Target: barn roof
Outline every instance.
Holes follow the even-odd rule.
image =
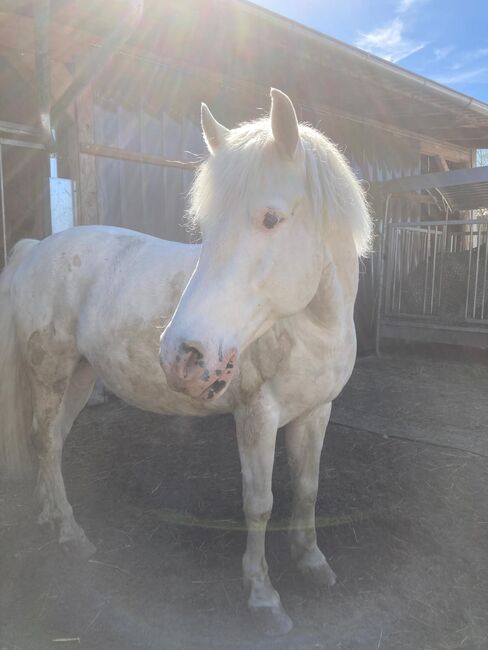
[[[178,88],[178,95],[192,93],[191,103],[197,105],[195,98],[210,100],[210,93],[233,92],[241,102],[264,107],[270,85],[281,88],[290,95],[301,110],[301,119],[317,122],[326,116],[361,125],[400,135],[428,138],[468,149],[488,148],[488,105],[270,11],[245,0],[145,0],[142,20],[122,53],[128,54],[143,66],[161,66],[162,75],[149,84],[153,71],[141,76],[138,91],[167,94],[170,77],[168,70],[193,71]],[[58,52],[68,60],[78,57],[83,47],[99,48],[101,41],[134,5],[137,0],[51,0],[51,15],[59,30],[61,40],[56,46]],[[30,15],[32,3],[24,0],[6,0],[7,11]],[[122,68],[122,58],[116,56],[114,64]],[[233,107],[232,114],[240,117]],[[135,77],[132,70],[127,77]]]
[[[402,128],[415,131],[470,148],[488,148],[488,104],[449,88],[441,84],[359,49],[255,4],[247,0],[237,0],[250,11],[259,14],[265,14],[285,28],[299,33],[304,39],[321,44],[324,58],[332,58],[342,74],[347,75],[349,67],[354,69],[354,76],[361,79],[360,89],[364,89],[370,83],[375,92],[375,100],[371,102],[361,102],[358,107],[363,116],[375,119],[378,114],[377,105],[382,107],[383,120],[397,125]],[[350,98],[357,97],[357,93],[352,92]],[[342,59],[337,65],[339,55]]]

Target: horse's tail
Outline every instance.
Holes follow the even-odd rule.
[[[34,240],[21,240],[13,249],[8,262],[0,276],[0,465],[1,475],[13,479],[22,478],[29,474],[32,467],[32,460],[30,450],[30,437],[32,426],[32,406],[30,385],[18,344],[11,293],[12,280],[15,272],[27,255],[38,242]]]

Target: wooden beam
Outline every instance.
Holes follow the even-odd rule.
[[[439,171],[449,171],[449,168],[450,169],[444,156],[438,154],[434,156],[435,163],[437,164],[438,170]]]
[[[164,167],[169,167],[183,169],[193,171],[197,168],[199,163],[190,161],[189,162],[167,159],[160,156],[146,154],[141,152],[137,152],[119,148],[99,145],[85,142],[80,142],[79,148],[81,153],[93,156],[97,156],[126,161],[136,162]]]
[[[420,150],[421,154],[431,156],[441,155],[448,160],[459,163],[463,163],[471,160],[471,150],[466,148],[449,143],[444,143],[428,138],[420,138]]]

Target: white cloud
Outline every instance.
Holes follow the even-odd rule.
[[[481,47],[476,50],[468,50],[467,52],[463,52],[457,57],[455,62],[451,66],[451,70],[461,70],[470,64],[471,64],[482,59],[488,58],[488,47]]]
[[[434,49],[434,56],[436,61],[440,61],[445,59],[450,54],[455,50],[455,46],[450,45]]]
[[[488,57],[488,48],[477,48],[479,49],[464,52],[452,66],[452,70],[457,70],[462,68],[466,65],[473,62],[483,58]]]
[[[400,1],[397,8],[398,13],[404,13],[410,9],[413,5],[422,3],[427,1],[429,0],[400,0]]]
[[[425,47],[425,43],[417,43],[403,36],[404,24],[400,18],[395,18],[389,23],[368,33],[361,34],[355,44],[359,48],[367,51],[389,61],[395,63],[404,59]]]
[[[435,76],[434,78],[438,83],[445,84],[452,84],[470,81],[475,82],[475,81],[484,83],[488,82],[488,67],[477,67],[479,68],[470,69],[462,71],[449,73],[442,75]]]

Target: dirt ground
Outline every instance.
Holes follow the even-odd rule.
[[[86,408],[79,418],[65,448],[64,469],[69,496],[77,518],[99,550],[89,562],[77,562],[60,551],[50,532],[37,527],[30,486],[0,485],[0,650],[33,650],[83,648],[94,650],[260,649],[293,650],[486,650],[488,646],[488,366],[484,363],[440,360],[412,355],[389,356],[380,360],[372,358],[360,360],[351,381],[335,406],[322,460],[320,492],[317,506],[319,542],[339,578],[336,586],[322,592],[305,584],[290,562],[285,528],[290,504],[290,485],[282,439],[278,443],[274,480],[275,506],[266,545],[271,577],[295,626],[288,636],[275,639],[263,638],[248,616],[240,579],[244,537],[239,463],[232,418],[164,418],[136,410],[114,400],[102,406]]]

